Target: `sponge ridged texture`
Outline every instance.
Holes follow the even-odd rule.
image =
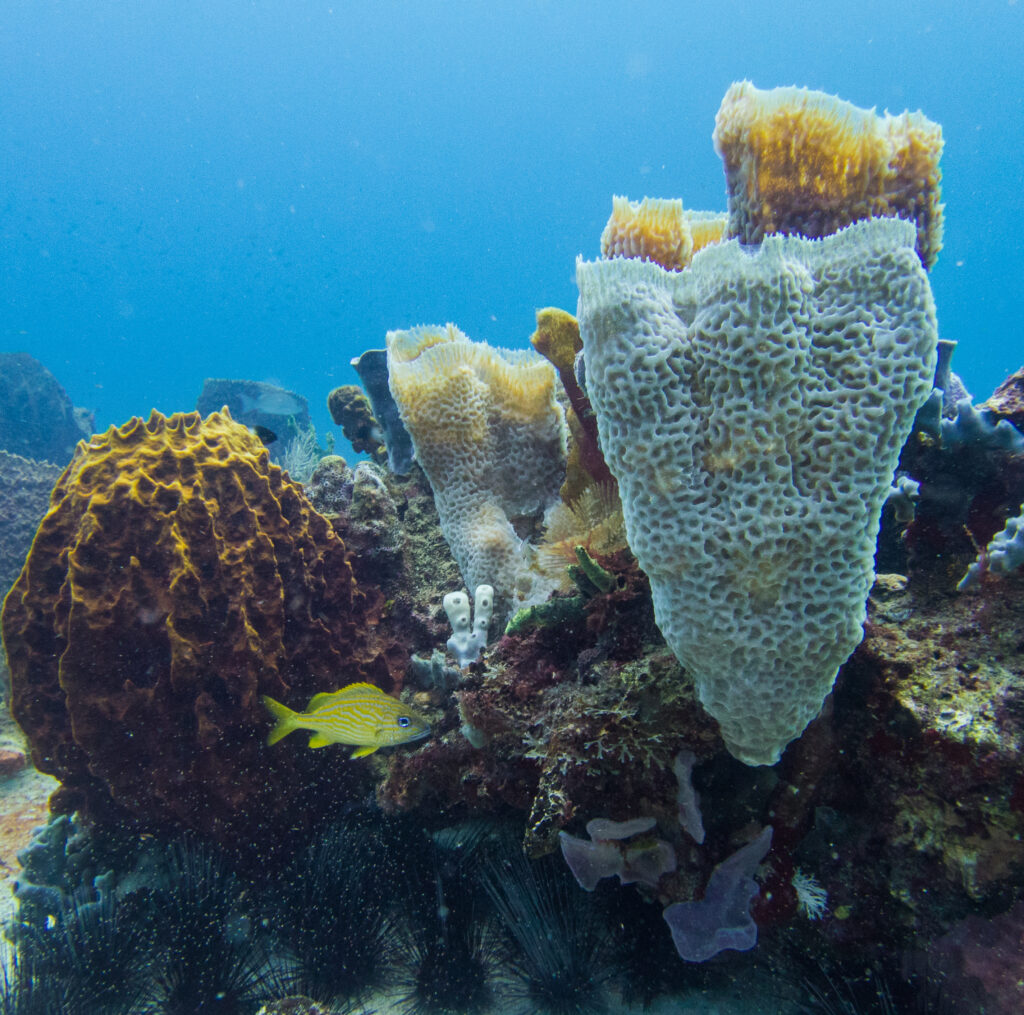
[[[625,257],[649,260],[671,270],[679,270],[688,266],[694,253],[708,244],[719,242],[725,234],[729,217],[724,213],[684,210],[681,200],[644,198],[641,202],[631,202],[623,196],[613,196],[613,211],[601,235],[601,250],[604,257]]]
[[[493,584],[500,609],[548,594],[536,587],[536,575],[529,570],[525,544],[512,525],[518,519],[538,519],[556,500],[565,473],[566,433],[564,414],[555,398],[555,372],[552,365],[532,350],[510,351],[471,341],[450,323],[443,327],[425,326],[387,333],[389,380],[393,396],[434,493],[441,527],[469,590],[481,584]]]
[[[703,704],[718,720],[730,752],[749,764],[771,764],[817,713],[839,667],[861,639],[880,511],[913,416],[930,392],[936,353],[936,323],[929,283],[914,250],[915,228],[902,220],[867,220],[821,241],[769,236],[754,253],[731,241],[702,250],[687,271],[672,274],[652,264],[621,259],[578,264],[579,314],[588,382],[604,454],[620,485],[629,544],[651,581],[658,624],[671,648],[696,681]]]
[[[717,113],[713,140],[725,166],[730,214],[730,235],[750,244],[776,232],[815,238],[830,234],[856,221],[873,216],[895,216],[912,220],[917,228],[917,250],[925,267],[932,267],[942,245],[943,219],[939,162],[943,146],[941,127],[919,112],[880,116],[824,93],[792,87],[761,91],[746,81],[730,86]]]
[[[351,789],[341,760],[310,758],[327,752],[267,752],[262,693],[303,705],[313,693],[362,679],[388,680],[387,666],[370,641],[379,615],[378,600],[357,589],[345,546],[254,436],[226,413],[162,415],[154,411],[147,422],[137,418],[81,444],[55,488],[21,575],[3,606],[2,629],[12,676],[12,712],[29,740],[36,767],[61,779],[63,803],[99,819],[126,811],[147,826],[198,831],[234,848],[269,848],[267,839],[283,843]]]

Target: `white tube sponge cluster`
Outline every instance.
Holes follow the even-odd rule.
[[[534,524],[557,499],[565,471],[567,432],[563,410],[556,400],[556,374],[551,364],[533,350],[507,351],[469,340],[459,329],[449,324],[386,333],[390,390],[432,489],[442,530],[468,589],[491,583],[495,589],[495,614],[501,617],[509,608],[546,598],[551,590],[530,568],[531,547],[517,534],[513,523],[522,518]]]
[[[482,651],[486,646],[493,605],[494,589],[489,585],[481,585],[476,588],[474,596],[475,615],[471,614],[470,601],[466,592],[459,591],[446,594],[443,598],[443,607],[453,628],[452,637],[448,639],[446,647],[455,657],[461,669],[478,660]]]
[[[629,544],[650,580],[659,629],[695,682],[702,704],[718,721],[729,751],[748,764],[772,764],[817,714],[839,668],[861,639],[880,513],[916,412],[930,394],[936,359],[936,319],[928,280],[914,249],[915,226],[902,220],[872,218],[816,241],[772,235],[753,249],[732,241],[702,249],[683,272],[668,272],[651,263],[619,259],[578,264],[579,310],[588,392],[596,413],[602,450],[620,488]]]

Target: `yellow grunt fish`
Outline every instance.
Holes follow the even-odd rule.
[[[308,747],[320,748],[335,743],[357,746],[351,757],[358,758],[372,754],[379,748],[421,739],[430,735],[430,727],[426,720],[398,700],[387,695],[376,686],[362,682],[349,685],[336,692],[316,694],[310,701],[305,712],[296,712],[267,696],[260,698],[277,722],[268,735],[267,742],[270,746],[298,728],[313,731]]]

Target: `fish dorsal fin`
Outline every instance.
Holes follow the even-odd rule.
[[[377,750],[377,746],[364,746],[356,749],[351,755],[353,759],[367,756],[373,753]]]
[[[311,748],[320,748],[325,747],[332,743],[332,742],[327,736],[320,732],[315,732],[310,738],[308,746]]]
[[[350,692],[364,693],[368,691],[377,694],[384,694],[384,692],[377,686],[367,682],[357,682],[345,686],[335,693],[335,696],[346,694]]]
[[[323,692],[315,695],[310,700],[306,708],[307,713],[312,712],[334,701],[340,692]]]

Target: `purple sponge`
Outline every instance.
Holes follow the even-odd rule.
[[[725,949],[747,951],[757,943],[757,927],[749,912],[749,904],[758,894],[758,886],[753,876],[771,846],[772,829],[769,825],[751,842],[738,850],[713,869],[702,900],[672,904],[663,911],[663,916],[670,928],[675,946],[680,956],[687,961],[703,962]]]

